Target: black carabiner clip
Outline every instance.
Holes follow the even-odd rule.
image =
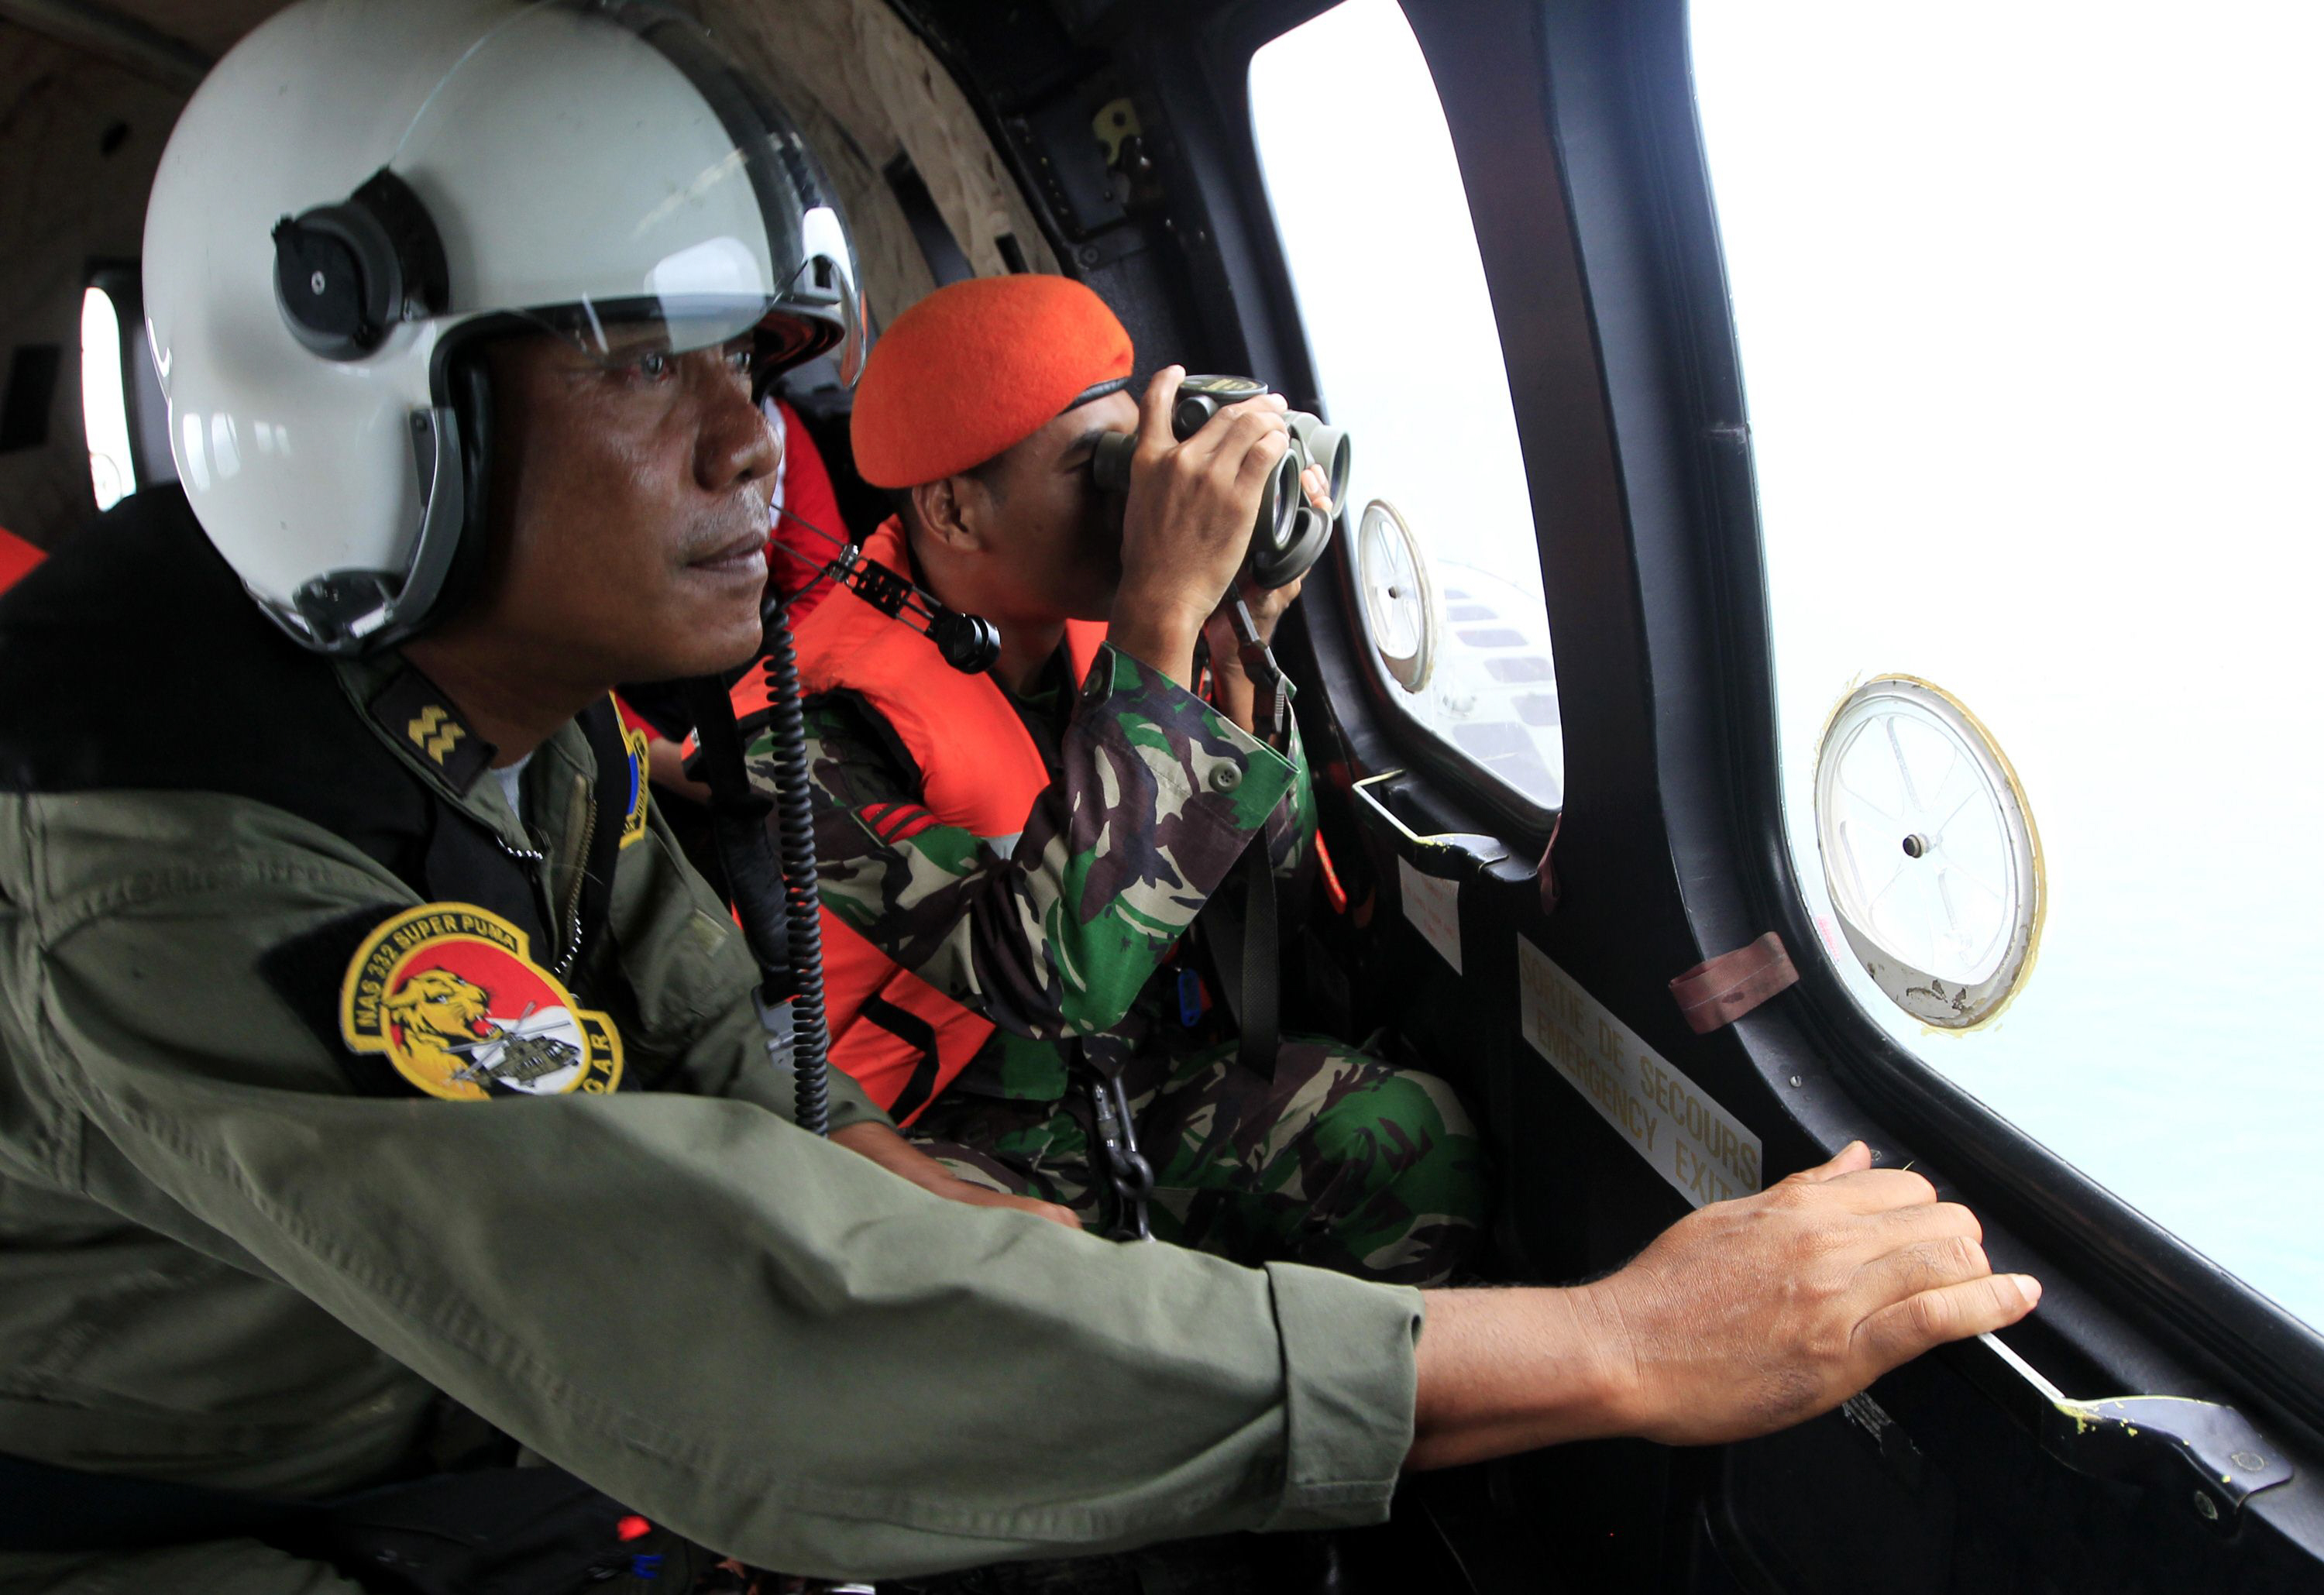
[[[1100,1149],[1105,1162],[1108,1180],[1116,1198],[1116,1218],[1108,1233],[1111,1240],[1152,1240],[1148,1206],[1156,1186],[1151,1166],[1138,1148],[1127,1094],[1118,1074],[1095,1069],[1089,1086]]]

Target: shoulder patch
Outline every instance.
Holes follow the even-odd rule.
[[[622,1048],[618,1030],[606,1014],[579,1008],[564,985],[530,958],[527,936],[502,917],[468,903],[436,902],[404,910],[377,925],[356,946],[341,982],[337,1016],[340,1038],[355,1054],[383,1056],[404,1080],[431,1096],[451,1101],[483,1101],[494,1096],[612,1093],[622,1075]]]
[[[619,846],[625,849],[646,834],[649,803],[650,772],[647,754],[649,736],[641,730],[624,726],[622,739],[629,769],[629,798],[621,832]]]
[[[401,670],[373,698],[367,708],[371,715],[398,744],[442,774],[456,792],[464,797],[496,755],[493,745],[475,735],[458,717],[445,696],[419,671],[407,668]]]

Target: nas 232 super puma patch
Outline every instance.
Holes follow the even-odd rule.
[[[527,936],[505,920],[474,905],[438,901],[410,909],[384,922],[362,941],[347,968],[339,996],[339,1028],[346,1045],[358,1054],[384,1054],[402,1077],[430,1095],[449,1101],[481,1101],[498,1095],[612,1092],[621,1079],[622,1058],[619,1032],[604,1013],[581,1009],[557,979],[530,959]]]

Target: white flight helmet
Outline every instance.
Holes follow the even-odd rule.
[[[181,115],[155,178],[143,244],[144,298],[179,473],[201,526],[266,611],[301,643],[327,653],[356,653],[411,633],[481,554],[486,428],[479,345],[512,330],[549,330],[604,358],[711,346],[756,328],[764,373],[835,349],[848,382],[862,359],[862,321],[853,255],[828,183],[788,121],[690,18],[632,0],[302,0],[254,31],[217,65]]]

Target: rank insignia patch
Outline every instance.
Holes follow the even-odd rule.
[[[463,797],[496,756],[493,745],[475,736],[456,715],[433,684],[415,669],[407,668],[400,671],[368,705],[369,713],[387,734],[438,773]]]
[[[429,1095],[451,1101],[481,1101],[502,1095],[612,1092],[622,1077],[622,1059],[619,1031],[604,1013],[580,1009],[557,979],[530,959],[527,936],[505,920],[471,904],[437,902],[411,908],[383,923],[363,939],[346,970],[339,999],[339,1028],[347,1046],[358,1054],[385,1055],[401,1075]]]
[[[645,834],[647,828],[649,779],[648,739],[645,733],[632,726],[622,730],[622,739],[629,766],[629,799],[618,845],[624,850]]]

